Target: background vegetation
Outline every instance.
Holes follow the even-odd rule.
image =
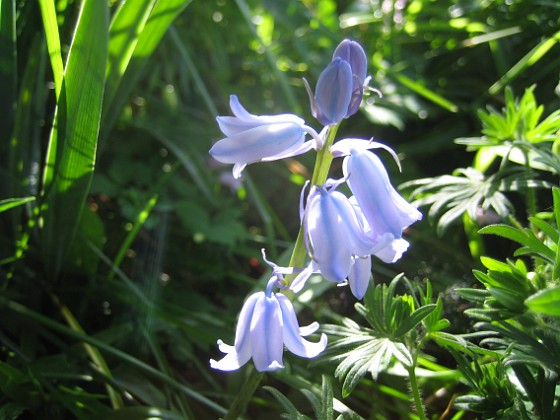
[[[383,338],[409,349],[428,418],[558,418],[560,270],[559,243],[560,196],[558,192],[560,112],[560,7],[555,1],[303,0],[137,0],[128,2],[88,0],[2,0],[0,8],[0,321],[0,418],[199,418],[242,415],[249,419],[270,418],[285,413],[291,418],[418,418],[409,396],[410,369],[403,369],[403,356],[374,348],[360,357],[358,337],[366,341]],[[406,232],[412,248],[397,265],[374,264],[374,288],[359,306],[345,288],[316,287],[300,304],[302,324],[310,313],[328,331],[332,351],[312,362],[287,355],[287,369],[260,379],[248,367],[231,374],[210,370],[208,360],[219,356],[215,340],[232,341],[236,316],[246,295],[267,275],[259,250],[266,246],[269,260],[286,261],[299,227],[298,202],[300,188],[312,169],[312,156],[250,167],[241,185],[231,182],[230,167],[211,162],[207,150],[221,136],[214,117],[229,114],[229,94],[236,93],[252,114],[297,113],[314,127],[302,78],[313,84],[343,37],[359,40],[368,54],[372,84],[384,94],[364,101],[360,114],[339,129],[339,136],[373,137],[393,147],[402,159],[404,172],[392,174],[393,182],[418,202],[426,218]]]

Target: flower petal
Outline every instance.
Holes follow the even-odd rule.
[[[349,284],[352,294],[358,299],[362,299],[366,292],[370,282],[371,274],[371,257],[370,256],[363,258],[355,258],[352,267],[348,276]]]
[[[258,371],[272,371],[284,367],[282,362],[283,346],[282,330],[283,328],[283,320],[280,306],[275,294],[271,297],[266,297],[263,292],[255,304],[250,330],[252,355],[255,367]]]
[[[255,127],[220,140],[214,144],[210,150],[210,154],[217,160],[223,163],[236,164],[247,164],[260,161],[265,158],[278,155],[289,149],[297,149],[304,141],[305,134],[300,126],[289,121],[288,123],[265,125]]]
[[[339,214],[336,200],[347,199],[344,195],[338,192],[328,192],[325,187],[314,186],[309,194],[305,217],[305,227],[311,249],[309,250],[315,263],[326,280],[342,283],[348,274],[351,264],[352,250],[350,249],[351,241],[346,228]]]
[[[226,345],[222,340],[218,340],[218,345],[221,352],[226,353],[225,357],[218,361],[214,360],[210,360],[210,365],[212,368],[226,371],[236,370],[246,363],[251,357],[251,351],[250,328],[252,318],[255,305],[260,296],[265,294],[261,292],[252,295],[246,300],[241,310],[236,328],[235,339],[235,346]]]
[[[315,343],[306,340],[302,338],[299,325],[293,305],[286,296],[280,294],[276,294],[280,306],[284,323],[282,332],[284,343],[289,351],[301,357],[312,358],[316,356],[326,348],[327,344],[327,338],[325,334],[322,334],[319,342]]]
[[[335,58],[323,71],[320,75],[317,84],[315,92],[315,97],[318,114],[314,116],[324,125],[331,125],[340,122],[346,115],[351,102],[353,82],[352,70],[348,62],[339,58]]]
[[[363,84],[367,74],[367,58],[364,50],[360,44],[355,41],[345,39],[336,48],[333,55],[333,59],[338,57],[346,61],[350,64],[353,74],[359,78],[361,84]]]
[[[409,246],[409,244],[406,240],[402,239],[396,239],[390,242],[387,246],[383,248],[379,251],[374,253],[374,255],[383,261],[387,263],[393,263],[400,259]]]
[[[392,186],[387,173],[380,159],[371,152],[358,150],[353,150],[350,156],[346,157],[343,163],[343,170],[349,185],[372,230],[374,235],[379,236],[389,232],[396,239],[401,238],[403,229],[423,217],[417,209],[402,198]]]

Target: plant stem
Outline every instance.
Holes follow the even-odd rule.
[[[407,369],[409,376],[410,385],[417,413],[420,420],[428,420],[425,414],[423,405],[416,376],[415,372],[416,364],[415,365]]]
[[[318,151],[314,168],[311,181],[311,185],[319,185],[324,184],[327,178],[333,157],[330,151],[330,146],[333,144],[339,124],[337,124],[329,128],[326,135],[325,145]],[[289,264],[289,267],[303,267],[307,253],[305,245],[303,224],[301,225],[297,237]],[[288,286],[295,276],[286,276],[285,281]]]
[[[264,376],[264,373],[256,371],[256,369],[252,368],[244,383],[240,392],[231,405],[227,413],[223,418],[223,420],[236,420],[244,411],[249,401],[259,385]]]

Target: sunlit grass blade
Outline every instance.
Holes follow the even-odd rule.
[[[505,73],[500,79],[489,88],[489,94],[495,94],[499,92],[513,80],[536,63],[556,45],[560,39],[560,30],[552,36],[543,40],[538,44]]]
[[[1,213],[12,208],[20,206],[35,200],[35,197],[24,197],[20,198],[12,198],[1,200],[0,201],[0,213]]]
[[[127,100],[134,85],[142,73],[145,65],[165,34],[169,26],[186,7],[190,4],[191,0],[157,0],[154,5],[146,22],[137,38],[129,38],[127,51],[128,59],[117,60],[120,66],[119,71],[111,83],[114,89],[109,92],[105,101],[100,134],[100,147],[102,148],[114,124],[120,115],[122,109]],[[112,38],[109,43],[120,43],[124,41]],[[133,10],[137,6],[136,2],[128,2]],[[134,12],[124,15],[128,21]],[[117,50],[116,46],[110,45],[110,51]],[[148,7],[150,3],[143,3],[144,7]],[[134,21],[129,24],[135,25]]]
[[[393,77],[399,82],[413,91],[434,103],[447,110],[451,112],[458,112],[458,107],[454,103],[446,99],[440,95],[429,89],[420,83],[413,80],[406,76],[402,74],[396,73],[392,73]]]
[[[51,0],[40,0],[39,2],[44,29],[47,42],[47,46],[53,73],[56,95],[57,99],[59,96],[62,88],[64,73],[64,68],[61,53],[61,46],[55,7],[55,2]]]
[[[374,57],[373,64],[378,68],[386,72],[393,77],[400,83],[420,95],[439,106],[451,112],[458,112],[458,106],[445,98],[426,87],[421,82],[415,81],[401,73],[397,72],[386,63],[382,61],[380,56]]]
[[[105,105],[110,104],[114,101],[114,97],[123,76],[133,55],[139,39],[148,19],[157,0],[138,0],[133,2],[122,2],[111,20],[109,31],[108,58],[107,65],[106,86],[104,100]]]
[[[45,178],[46,183],[44,192],[42,245],[43,255],[47,270],[52,276],[60,270],[69,244],[75,231],[90,185],[94,169],[106,67],[108,31],[108,11],[106,3],[93,0],[85,0],[78,14],[76,27],[65,67],[65,73],[57,106],[56,116],[50,141]]]

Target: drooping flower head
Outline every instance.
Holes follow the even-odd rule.
[[[363,91],[367,78],[367,58],[363,49],[357,42],[346,39],[339,44],[334,53],[332,60],[319,76],[314,95],[306,81],[306,87],[310,98],[312,115],[325,126],[339,123],[343,118],[347,118],[357,112],[363,95]]]
[[[305,125],[304,120],[293,114],[265,115],[254,115],[249,113],[240,103],[236,95],[230,95],[230,106],[234,116],[220,116],[216,118],[221,131],[227,136],[214,144],[209,153],[218,161],[223,163],[234,164],[233,171],[234,178],[239,178],[243,169],[248,164],[263,161],[272,161],[302,154],[316,147],[319,136],[313,129]],[[305,142],[306,134],[310,134],[313,139]]]
[[[226,354],[220,361],[210,360],[211,368],[227,371],[237,370],[252,358],[256,369],[260,371],[273,371],[284,367],[282,358],[284,346],[293,353],[301,357],[312,358],[316,356],[326,348],[328,338],[323,334],[318,342],[311,342],[302,338],[317,331],[319,324],[315,322],[305,327],[300,327],[296,315],[293,305],[287,297],[280,293],[273,293],[272,288],[282,282],[282,269],[275,266],[270,280],[265,291],[255,293],[248,298],[244,304],[240,313],[235,335],[234,346],[226,345],[222,340],[218,340],[219,349]]]
[[[343,164],[343,173],[352,192],[374,237],[379,237],[389,234],[395,240],[400,240],[404,229],[422,218],[422,214],[399,194],[390,183],[388,174],[381,160],[369,149],[380,147],[390,151],[396,157],[391,149],[379,143],[358,139],[345,139],[334,144],[331,148],[331,152],[336,156],[345,156]],[[403,246],[402,242],[392,245],[397,254]],[[389,258],[390,251],[386,251],[385,258]]]

